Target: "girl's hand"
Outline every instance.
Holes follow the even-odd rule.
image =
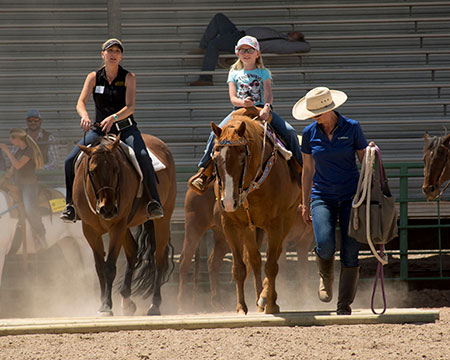
[[[0,143],[0,149],[4,151],[5,152],[7,152],[9,149],[7,145],[6,144]]]
[[[270,108],[265,106],[264,106],[262,110],[261,110],[259,114],[259,118],[264,121],[268,119],[270,112]]]
[[[114,122],[114,117],[111,115],[109,116],[103,120],[100,124],[101,127],[103,132],[108,133],[109,133],[110,130]]]
[[[251,97],[248,97],[242,100],[243,102],[243,107],[250,107],[254,106],[254,102]]]
[[[92,124],[90,119],[88,115],[82,117],[80,123],[80,127],[86,132],[90,130]]]

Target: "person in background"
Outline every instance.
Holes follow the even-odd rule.
[[[296,131],[289,123],[284,120],[274,111],[272,106],[273,98],[271,82],[271,72],[264,66],[259,45],[257,39],[251,36],[245,36],[238,41],[235,51],[238,58],[231,68],[227,79],[230,101],[235,110],[244,107],[257,107],[261,108],[259,115],[260,120],[267,120],[270,114],[272,115],[271,125],[275,131],[285,142],[288,148],[292,153],[293,157],[301,166],[302,162],[302,155]],[[200,170],[188,182],[189,186],[199,193],[203,193],[211,179],[213,164],[211,160],[211,155],[215,142],[215,134],[211,132],[204,154],[199,163]],[[218,125],[222,127],[230,120],[231,113]]]
[[[39,111],[35,109],[32,109],[27,112],[26,118],[27,126],[26,130],[27,134],[31,136],[38,145],[41,151],[42,156],[44,161],[43,170],[52,170],[56,169],[57,165],[57,149],[55,141],[55,137],[41,126],[43,121]]]
[[[3,151],[0,150],[0,171],[2,171],[2,172],[7,170],[6,162],[3,154]]]
[[[269,27],[250,27],[245,30],[239,30],[231,20],[222,13],[217,13],[211,20],[206,28],[200,43],[200,48],[190,50],[190,54],[205,54],[201,70],[204,71],[214,71],[221,51],[230,53],[234,53],[236,42],[245,35],[253,36],[259,41],[262,53],[275,53],[279,54],[298,53],[308,53],[311,49],[310,44],[304,38],[301,32],[296,31],[285,33],[281,33],[276,30]],[[212,79],[212,75],[200,75],[198,80],[190,83],[191,86],[204,86],[213,85]]]
[[[136,88],[136,76],[119,65],[123,56],[124,47],[120,40],[112,38],[108,40],[102,45],[101,54],[104,64],[100,69],[89,73],[86,78],[76,106],[77,111],[80,118],[80,127],[87,132],[84,138],[78,143],[85,145],[92,144],[98,141],[107,133],[120,134],[120,140],[132,147],[143,174],[143,184],[148,200],[146,208],[149,220],[163,217],[163,209],[160,203],[156,182],[156,177],[152,162],[141,134],[133,115],[135,110]],[[66,197],[66,206],[59,218],[66,222],[74,222],[78,219],[72,202],[73,184],[75,175],[74,166],[74,161],[81,150],[77,145],[68,156],[65,161]],[[92,94],[95,105],[95,120],[94,125],[90,118],[86,106]]]
[[[335,110],[347,100],[347,96],[344,92],[323,87],[317,87],[310,91],[294,105],[292,112],[294,119],[303,120],[312,118],[314,122],[304,128],[302,139],[303,165],[302,180],[302,215],[306,223],[312,222],[316,241],[315,253],[320,275],[320,282],[318,294],[321,301],[328,302],[332,300],[333,294],[334,266],[336,246],[335,234],[338,220],[340,231],[340,256],[341,266],[337,307],[337,315],[350,315],[353,301],[355,297],[359,278],[359,243],[348,235],[348,229],[353,197],[356,191],[359,178],[356,156],[361,163],[367,146],[367,141],[359,123],[342,115]],[[376,145],[371,141],[370,146]]]
[[[36,243],[37,250],[44,249],[48,247],[45,239],[46,231],[42,221],[38,206],[38,196],[39,186],[36,175],[36,169],[43,167],[43,158],[37,143],[28,135],[24,129],[14,128],[10,132],[10,141],[12,145],[18,149],[14,154],[10,150],[6,144],[0,144],[0,149],[5,152],[9,159],[11,167],[5,176],[8,178],[13,177],[15,185],[18,187],[21,193],[25,211],[28,220],[31,226]]]

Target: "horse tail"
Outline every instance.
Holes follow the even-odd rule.
[[[137,261],[135,266],[133,284],[133,293],[147,298],[153,294],[155,283],[157,270],[160,270],[161,281],[160,286],[167,282],[175,267],[173,258],[174,254],[174,249],[169,239],[168,245],[165,250],[165,254],[163,267],[159,269],[156,268],[155,258],[156,242],[154,223],[153,220],[149,220],[142,225],[141,225],[136,237],[138,244],[138,248]]]
[[[26,235],[26,231],[25,224],[20,221],[19,221],[16,226],[15,232],[14,233],[13,240],[8,253],[7,255],[15,255],[18,251],[22,245],[24,239]]]

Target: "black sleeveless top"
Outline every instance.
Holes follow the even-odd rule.
[[[93,94],[95,105],[95,122],[99,123],[109,116],[116,113],[126,105],[126,90],[125,81],[128,71],[123,68],[119,65],[118,76],[112,81],[111,86],[107,80],[105,67],[103,67],[96,72],[96,82]],[[133,120],[133,114],[128,117]]]

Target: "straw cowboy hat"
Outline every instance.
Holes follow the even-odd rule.
[[[344,92],[337,90],[331,90],[326,87],[316,87],[310,91],[293,106],[292,113],[293,117],[298,120],[305,120],[337,108],[347,101],[347,96]]]

